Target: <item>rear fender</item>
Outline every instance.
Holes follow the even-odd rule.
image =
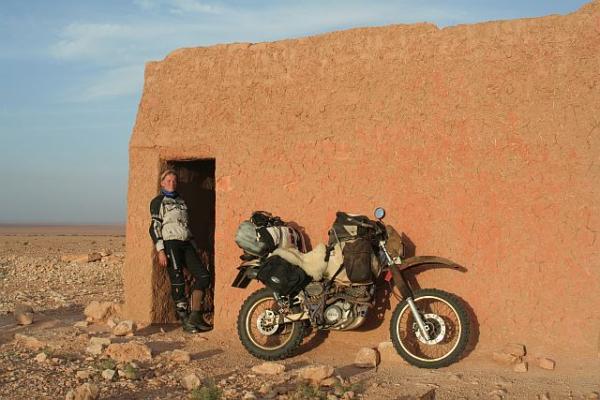
[[[246,262],[242,263],[238,268],[238,273],[233,282],[231,286],[234,287],[243,289],[247,287],[251,281],[257,277],[260,264],[258,261],[253,260]]]

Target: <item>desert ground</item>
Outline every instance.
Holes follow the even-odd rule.
[[[245,351],[235,336],[221,337],[210,333],[186,334],[176,325],[140,325],[134,328],[119,319],[119,305],[124,297],[121,274],[124,258],[124,235],[121,227],[67,227],[1,226],[0,231],[0,399],[11,399],[328,399],[597,399],[600,392],[600,363],[577,364],[576,356],[568,367],[558,363],[553,370],[542,369],[530,359],[527,372],[516,372],[513,366],[494,361],[489,353],[476,348],[457,364],[438,370],[421,370],[405,363],[387,347],[381,346],[380,361],[376,367],[362,368],[354,366],[355,356],[364,344],[344,341],[344,333],[310,334],[295,357],[278,363],[265,365]],[[111,303],[110,311],[96,319],[87,315]],[[137,359],[128,360],[135,352]],[[138,347],[124,349],[127,344]],[[116,332],[124,326],[126,331]]]

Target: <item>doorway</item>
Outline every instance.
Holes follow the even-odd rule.
[[[198,160],[188,160],[168,161],[167,166],[177,172],[178,176],[177,190],[188,205],[190,228],[202,260],[208,267],[212,280],[211,286],[205,291],[202,303],[202,310],[206,321],[212,324],[214,319],[214,293],[215,279],[214,256],[215,210],[215,159],[202,159]],[[191,287],[189,281],[187,287]]]

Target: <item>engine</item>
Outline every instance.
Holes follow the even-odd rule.
[[[323,296],[325,296],[325,289],[323,283],[319,282],[311,282],[304,288],[306,306],[313,321],[330,329],[339,330],[348,330],[357,328],[364,322],[371,298],[372,298],[373,285],[347,286],[342,286],[334,285],[327,294],[327,298],[323,302]]]

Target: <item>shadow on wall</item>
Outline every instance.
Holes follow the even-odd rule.
[[[392,312],[391,298],[394,297],[398,303],[403,300],[392,282],[386,282],[383,275],[380,275],[376,282],[377,291],[376,292],[375,304],[372,310],[368,315],[367,320],[363,326],[357,330],[362,331],[370,331],[381,327],[385,320],[386,312]],[[463,305],[468,315],[470,323],[470,331],[469,340],[466,349],[462,354],[461,359],[467,357],[476,347],[479,340],[479,323],[476,315],[469,303],[459,296],[453,293]],[[415,276],[424,269],[435,268],[435,265],[422,265],[424,266],[416,267],[405,274],[407,280],[411,288],[416,291],[422,289]],[[404,245],[404,259],[416,256],[416,246],[412,240],[404,233],[402,233],[402,241]],[[466,272],[466,268],[462,267],[457,271]],[[444,290],[444,288],[439,289]]]
[[[306,232],[306,231],[305,227],[301,225],[294,221],[290,221],[286,223],[291,227],[301,234],[304,241],[305,248],[306,252],[310,251],[313,249],[311,240],[309,236]]]

